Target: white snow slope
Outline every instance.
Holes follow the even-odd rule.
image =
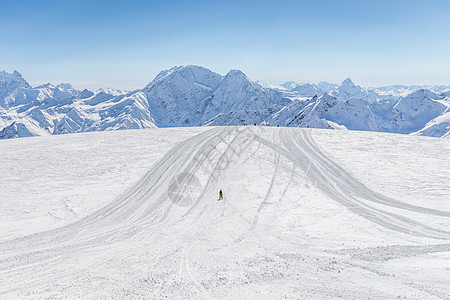
[[[450,184],[449,140],[379,133],[248,126],[244,127],[181,128],[95,133],[0,141],[2,175],[0,205],[0,298],[10,299],[25,298],[142,299],[298,299],[344,298],[349,299],[448,299],[450,295]],[[225,200],[217,201],[219,188],[224,190]]]
[[[450,129],[442,117],[450,111],[450,87],[442,86],[409,87],[395,86],[373,89],[361,88],[348,78],[338,85],[321,82],[317,84],[288,82],[279,87],[271,86],[252,81],[240,70],[231,70],[224,76],[202,67],[189,65],[170,68],[161,72],[143,89],[127,92],[110,89],[102,89],[92,92],[87,90],[77,91],[69,84],[47,84],[32,88],[17,70],[12,73],[0,72],[0,139],[42,135],[114,130],[213,125],[220,126],[254,124],[267,124],[296,127],[319,128],[331,128],[425,135],[440,137],[449,136]]]

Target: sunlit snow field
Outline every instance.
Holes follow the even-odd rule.
[[[450,143],[447,139],[368,132],[247,126],[158,129],[87,133],[0,141],[0,298],[162,299],[202,299],[219,298],[252,299],[307,298],[386,299],[397,298],[420,299],[441,299],[450,298]],[[224,189],[225,199],[217,202],[217,191]]]
[[[178,143],[208,129],[200,127],[187,129],[171,129],[143,130],[99,132],[6,140],[0,142],[0,162],[2,178],[0,182],[1,199],[0,204],[0,240],[17,237],[68,224],[89,214],[110,202],[147,172],[155,162],[161,158],[167,151]]]

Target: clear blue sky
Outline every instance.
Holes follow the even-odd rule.
[[[450,0],[397,0],[273,1],[222,0],[218,1],[131,1],[94,1],[74,0],[42,1],[0,0],[0,70],[11,72],[16,68],[32,84],[47,82],[69,82],[78,88],[97,88],[103,86],[132,89],[145,86],[159,71],[176,65],[191,64],[201,65],[224,75],[230,69],[240,69],[253,79],[275,84],[290,80],[316,82],[322,80],[338,82],[349,76],[359,85],[374,86],[393,84],[450,84]]]

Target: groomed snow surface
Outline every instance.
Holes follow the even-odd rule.
[[[273,127],[223,127],[178,128],[87,133],[0,141],[0,299],[36,298],[53,299],[67,298],[100,299],[298,299],[450,299],[450,140],[424,137],[366,132]],[[218,201],[218,189],[224,190],[224,201]]]

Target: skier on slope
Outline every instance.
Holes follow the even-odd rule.
[[[223,198],[223,192],[221,188],[219,191],[219,200],[222,200]]]

